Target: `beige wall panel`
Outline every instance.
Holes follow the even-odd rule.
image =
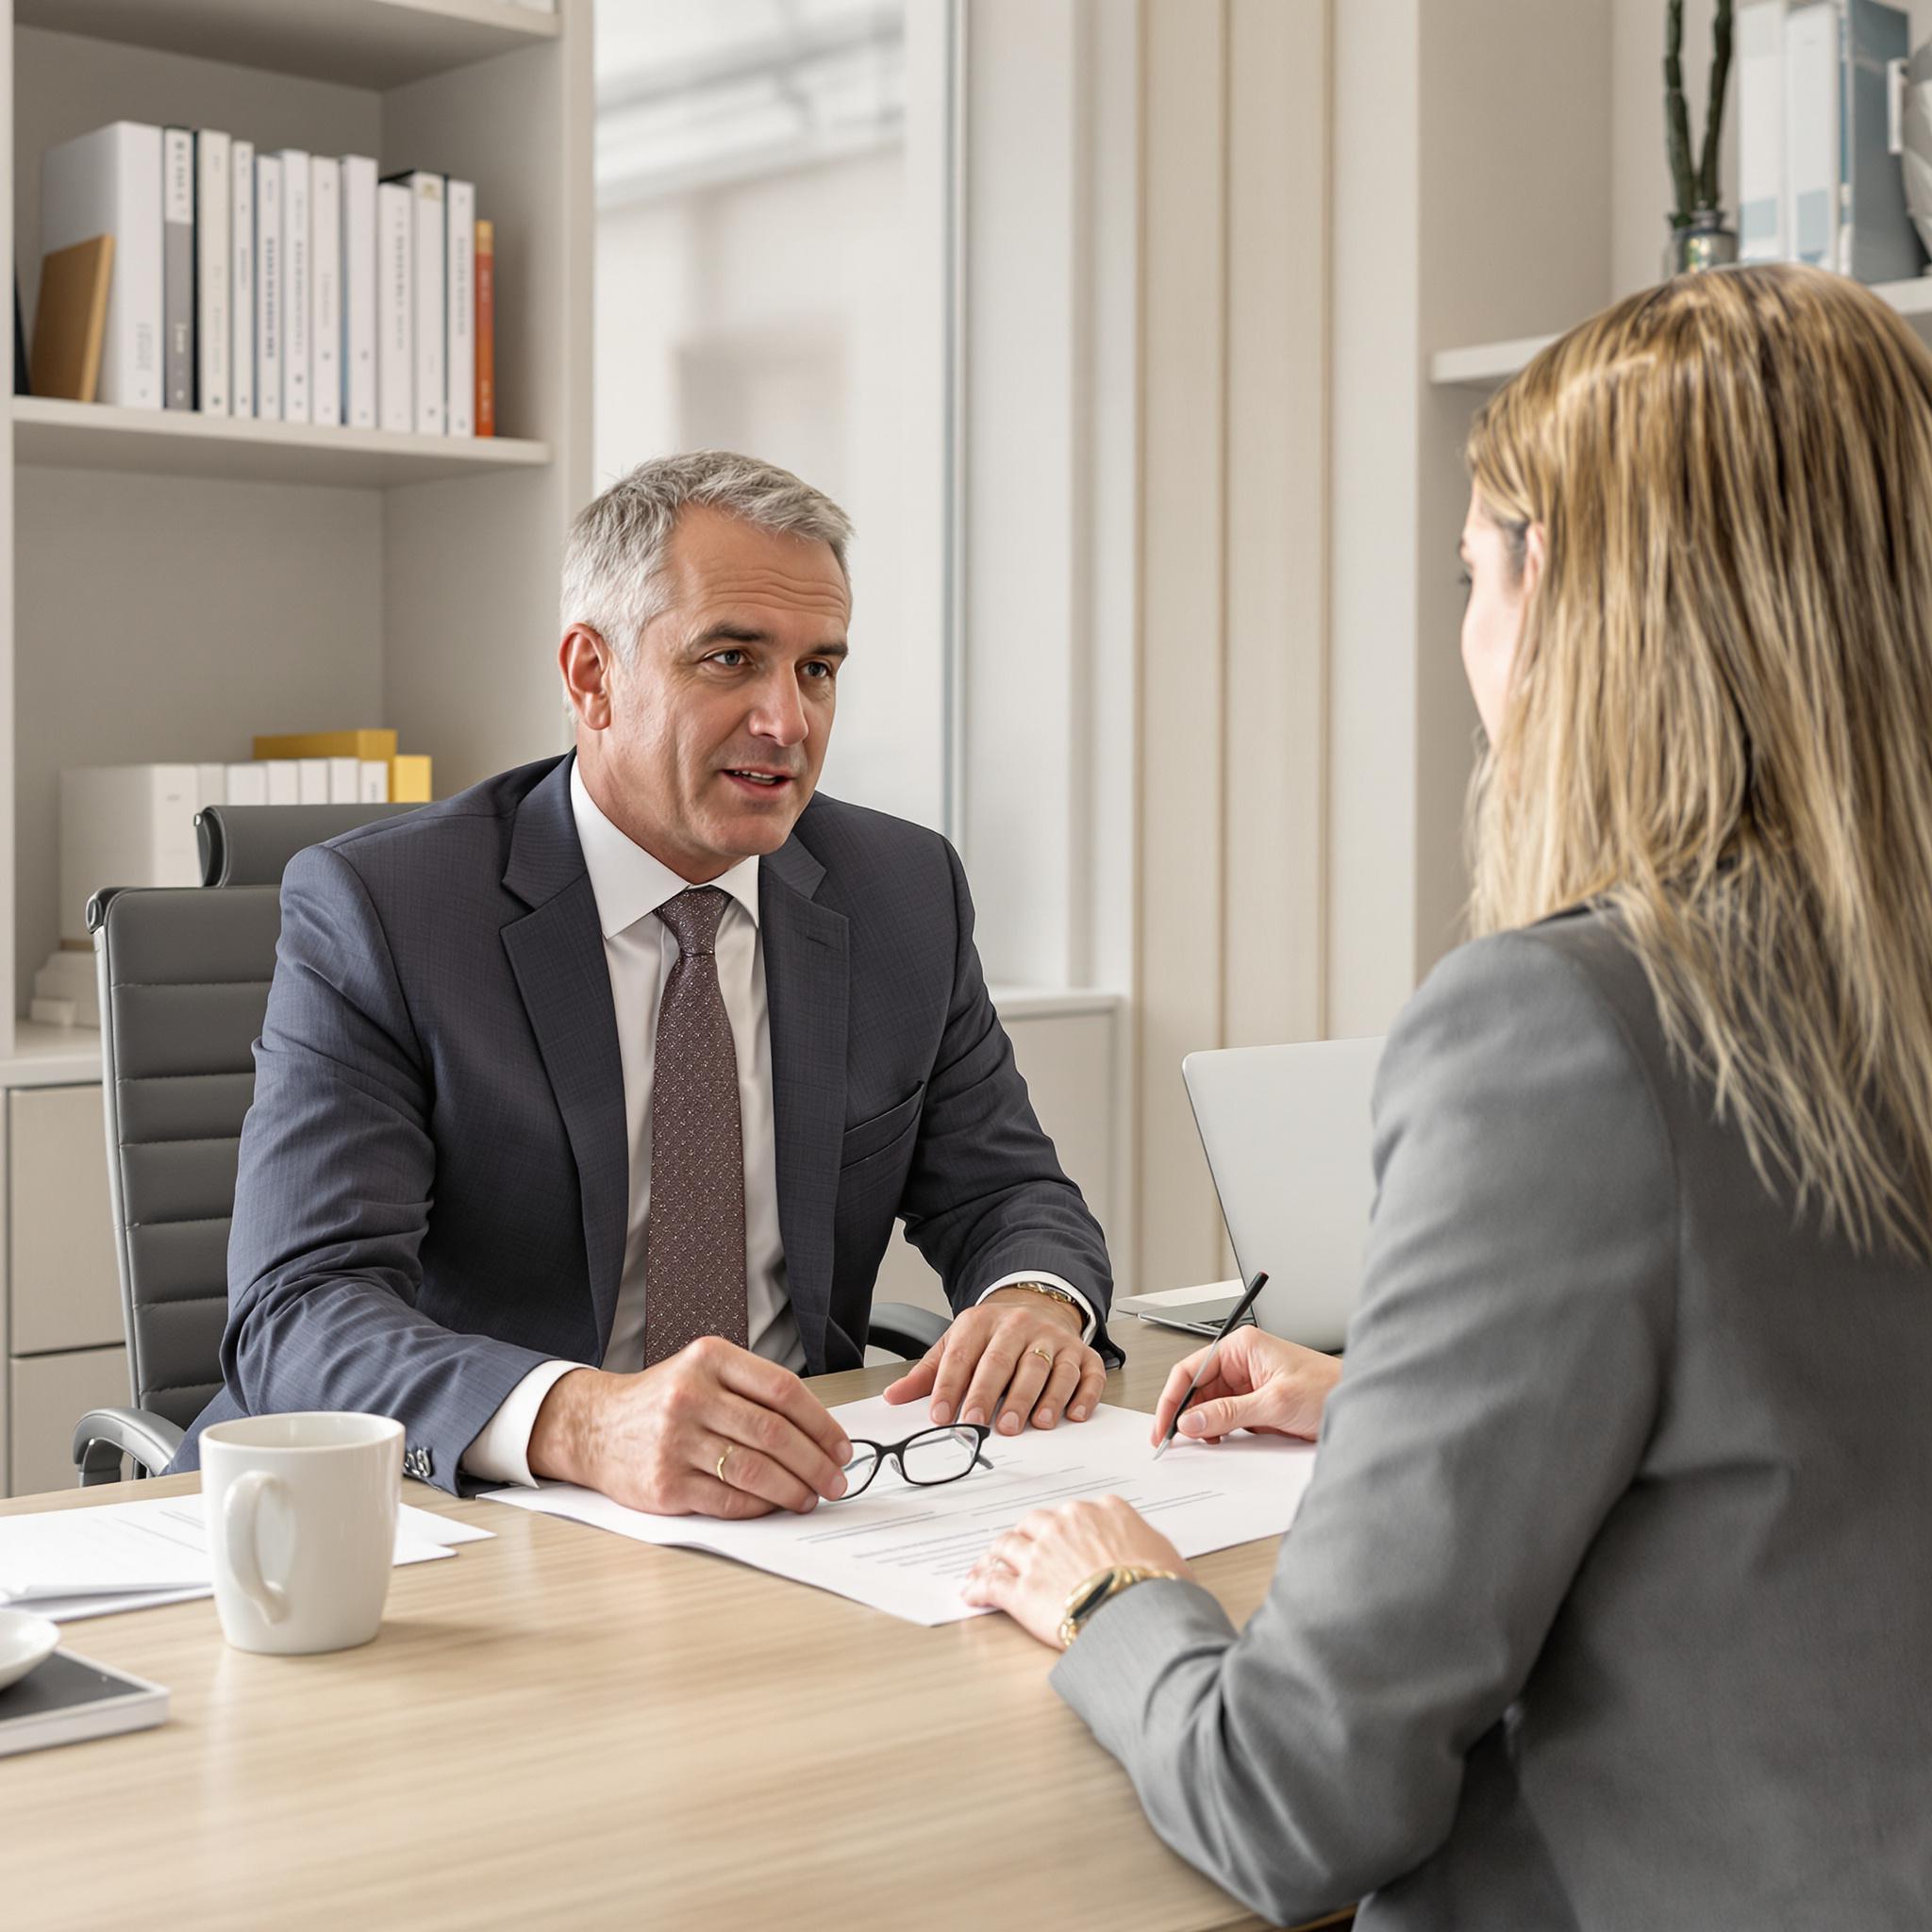
[[[1326,1030],[1339,1038],[1383,1032],[1412,988],[1415,854],[1415,460],[1420,359],[1418,340],[1419,0],[1346,0],[1334,14],[1331,568]]]
[[[106,1163],[102,1091],[98,1086],[16,1090],[8,1095],[8,1270],[11,1319],[8,1350],[16,1356],[108,1345],[122,1341],[124,1332]]]
[[[9,1490],[15,1496],[75,1487],[71,1437],[76,1421],[93,1407],[127,1405],[129,1391],[125,1348],[114,1347],[12,1360],[8,1366],[11,1401]]]
[[[1143,121],[1143,514],[1141,723],[1139,1233],[1140,1288],[1156,1289],[1203,1277],[1213,1265],[1220,1221],[1179,1074],[1185,1053],[1221,1043],[1225,850],[1223,836],[1225,414],[1226,7],[1194,0],[1150,0],[1145,16]]]
[[[966,275],[964,290],[963,741],[966,769],[960,846],[974,880],[978,943],[990,975],[1013,984],[1071,984],[1075,888],[1069,838],[1080,772],[1073,759],[1077,558],[1083,497],[1074,446],[1080,318],[1077,15],[1074,0],[976,0],[967,12]]]
[[[1327,0],[1232,0],[1228,61],[1226,726],[1223,780],[1226,825],[1225,1045],[1319,1038],[1323,1025],[1326,599],[1328,86]]]

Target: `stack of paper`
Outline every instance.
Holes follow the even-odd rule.
[[[212,1577],[201,1496],[192,1495],[0,1518],[0,1602],[60,1622],[146,1607],[211,1594]],[[458,1543],[488,1539],[491,1532],[405,1505],[400,1508],[394,1557],[398,1566],[450,1557]]]
[[[1189,1557],[1288,1530],[1314,1471],[1314,1444],[1242,1433],[1213,1445],[1180,1438],[1158,1464],[1153,1459],[1150,1415],[1102,1405],[1088,1423],[987,1441],[988,1468],[942,1487],[908,1486],[890,1464],[862,1493],[799,1516],[785,1512],[741,1522],[644,1514],[575,1486],[557,1484],[489,1492],[489,1500],[592,1524],[642,1541],[702,1548],[845,1596],[917,1624],[934,1625],[978,1614],[959,1599],[965,1575],[991,1541],[1030,1511],[1078,1497],[1120,1494]],[[927,1424],[924,1403],[894,1407],[874,1397],[829,1411],[850,1437],[893,1443]]]

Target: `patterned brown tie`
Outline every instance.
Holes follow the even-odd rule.
[[[748,1340],[743,1154],[735,1045],[718,978],[713,946],[728,895],[715,887],[689,890],[656,909],[679,944],[679,956],[666,981],[658,1015],[651,1109],[651,1188],[646,1233],[645,1364],[652,1365],[703,1336],[713,1333],[744,1346]]]

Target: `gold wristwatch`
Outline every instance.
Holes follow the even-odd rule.
[[[1057,1635],[1061,1648],[1066,1650],[1102,1606],[1136,1584],[1151,1580],[1181,1580],[1174,1571],[1151,1566],[1122,1564],[1108,1566],[1091,1574],[1069,1593]]]
[[[1003,1289],[1022,1289],[1057,1301],[1072,1308],[1079,1319],[1084,1332],[1088,1317],[1087,1311],[1075,1297],[1064,1290],[1038,1281],[1027,1280],[1005,1283]]]

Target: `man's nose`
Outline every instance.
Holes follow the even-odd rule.
[[[778,673],[762,682],[750,722],[754,733],[787,747],[804,741],[808,728],[802,699],[795,681],[789,672]]]

